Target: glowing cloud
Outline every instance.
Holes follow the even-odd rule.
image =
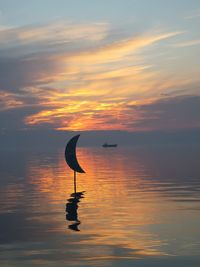
[[[149,31],[145,33],[124,37],[118,36],[118,38],[112,35],[111,25],[107,23],[79,24],[65,23],[59,23],[37,27],[9,28],[0,30],[1,43],[5,53],[18,54],[10,59],[0,57],[0,72],[7,74],[0,77],[1,85],[2,109],[6,110],[29,107],[35,110],[25,116],[24,123],[30,127],[47,127],[59,130],[136,130],[149,128],[140,125],[140,121],[145,121],[146,114],[139,109],[145,105],[149,105],[163,98],[166,92],[172,94],[175,89],[181,91],[184,86],[194,83],[199,79],[191,77],[190,81],[179,76],[169,78],[149,56],[156,53],[164,44],[164,42],[183,34],[179,31],[167,32]],[[134,109],[130,108],[133,104]]]

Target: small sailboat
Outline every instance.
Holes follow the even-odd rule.
[[[76,148],[77,142],[80,136],[81,135],[77,135],[70,139],[66,146],[65,151],[65,158],[66,162],[70,168],[74,171],[74,196],[78,196],[80,193],[76,191],[76,173],[85,173],[85,172],[81,167],[78,162],[76,154]]]
[[[104,143],[102,146],[102,147],[107,148],[113,147],[117,147],[117,144],[112,144]]]

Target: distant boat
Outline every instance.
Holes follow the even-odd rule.
[[[101,146],[105,148],[113,147],[117,147],[117,144],[109,144],[105,143]]]

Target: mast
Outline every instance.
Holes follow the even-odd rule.
[[[76,195],[76,171],[74,171],[74,192]]]

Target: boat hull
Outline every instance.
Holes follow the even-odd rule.
[[[108,145],[108,144],[105,145],[106,144],[102,145],[102,147],[107,148],[117,147],[117,144],[112,144]]]

